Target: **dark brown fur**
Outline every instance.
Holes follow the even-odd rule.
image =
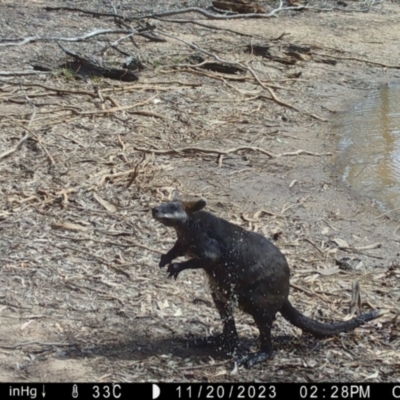
[[[238,339],[233,314],[233,309],[235,305],[253,317],[260,332],[261,347],[259,352],[246,357],[241,362],[248,367],[272,357],[271,331],[272,323],[277,312],[294,325],[318,337],[325,337],[351,330],[379,316],[379,311],[374,311],[363,314],[348,321],[329,324],[320,323],[303,315],[293,307],[288,299],[290,270],[285,257],[275,245],[260,234],[248,231],[221,218],[200,210],[206,205],[205,200],[189,203],[176,200],[153,208],[152,212],[155,219],[167,226],[173,227],[176,231],[178,240],[168,253],[161,256],[160,267],[170,264],[167,272],[176,279],[180,272],[186,269],[204,269],[209,278],[213,299],[223,321],[223,342],[227,343],[232,351],[237,347]],[[187,261],[176,263],[170,263],[177,257],[185,255],[191,258]]]

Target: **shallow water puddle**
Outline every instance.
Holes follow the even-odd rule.
[[[400,85],[385,85],[382,88],[371,93],[367,98],[356,104],[347,112],[343,114],[338,126],[339,136],[339,154],[336,160],[336,165],[343,180],[357,192],[374,198],[383,209],[392,209],[400,207]]]

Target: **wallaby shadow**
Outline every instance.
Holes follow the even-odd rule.
[[[59,352],[58,358],[89,358],[102,356],[114,361],[121,360],[131,360],[144,361],[149,358],[156,356],[167,355],[184,360],[189,359],[198,362],[205,362],[210,360],[210,357],[217,361],[223,361],[232,360],[232,355],[228,354],[213,344],[205,344],[202,336],[195,335],[164,337],[151,337],[142,333],[136,332],[132,332],[132,340],[124,341],[111,341],[95,346],[84,346],[78,345]],[[282,335],[274,337],[274,346],[275,350],[279,350],[284,349],[289,353],[310,347],[314,347],[315,343],[310,346],[304,343],[304,339],[293,336]],[[244,353],[253,351],[258,348],[258,342],[257,338],[240,337],[240,352]]]

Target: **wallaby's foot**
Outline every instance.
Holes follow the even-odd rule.
[[[182,267],[182,263],[173,263],[169,265],[167,271],[168,275],[168,279],[172,277],[176,280],[179,274],[184,268]]]
[[[239,345],[239,341],[237,337],[233,338],[229,337],[225,334],[222,333],[220,334],[197,339],[194,342],[197,347],[213,347],[220,351],[230,355],[234,354],[237,350]]]
[[[256,364],[264,362],[273,358],[275,354],[276,353],[272,351],[268,352],[264,351],[260,351],[258,352],[249,354],[242,356],[238,356],[235,361],[237,362],[238,366],[243,366],[248,369],[253,367]]]

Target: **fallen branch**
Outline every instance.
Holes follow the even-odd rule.
[[[158,154],[162,155],[173,154],[178,154],[194,152],[223,155],[227,155],[232,153],[236,153],[240,151],[252,151],[261,153],[266,155],[270,158],[278,158],[288,156],[297,156],[302,154],[320,157],[320,156],[331,155],[333,153],[316,153],[305,150],[299,150],[291,152],[287,152],[278,154],[275,154],[264,149],[257,147],[247,146],[243,146],[226,150],[218,149],[212,149],[197,147],[191,147],[176,149],[169,149],[165,150],[155,149],[148,149],[136,147],[133,147],[134,150],[151,154]]]
[[[90,56],[88,57],[84,57],[68,49],[57,42],[58,46],[68,55],[74,58],[75,61],[71,62],[67,62],[57,67],[58,68],[67,68],[71,70],[76,74],[87,76],[87,75],[92,76],[102,76],[107,78],[114,79],[127,82],[137,81],[138,77],[131,71],[127,69],[116,68],[110,67],[106,65],[95,57]]]
[[[71,7],[43,7],[47,11],[64,11],[79,12],[100,17],[111,17],[129,21],[134,21],[152,18],[158,18],[189,13],[197,13],[210,19],[222,20],[229,19],[254,18],[269,18],[274,17],[277,12],[289,10],[302,10],[308,7],[304,6],[282,7],[282,2],[280,7],[268,13],[258,13],[238,14],[222,15],[210,12],[198,7],[190,7],[182,9],[174,10],[169,11],[138,16],[125,16],[120,14],[110,13],[103,13]]]
[[[190,152],[196,152],[212,154],[225,155],[243,150],[249,150],[261,152],[271,158],[276,158],[276,155],[263,149],[256,147],[251,147],[245,146],[226,150],[210,149],[203,148],[197,147],[191,147],[176,149],[161,150],[157,149],[146,149],[133,146],[134,150],[148,153],[153,154],[151,153],[158,154],[178,154]]]
[[[252,18],[268,18],[275,17],[278,12],[285,11],[299,11],[303,10],[328,11],[335,11],[333,10],[351,12],[368,12],[371,7],[370,5],[359,10],[357,9],[349,9],[338,7],[324,8],[312,7],[304,5],[288,7],[283,7],[283,2],[280,0],[280,6],[269,13],[252,13],[242,14],[238,13],[236,14],[222,15],[208,12],[204,9],[196,7],[189,7],[184,9],[167,11],[161,13],[149,14],[138,17],[125,17],[125,19],[131,20],[138,20],[142,19],[166,17],[169,16],[182,14],[191,12],[200,14],[210,19],[221,20],[241,19]]]
[[[16,41],[22,39],[10,38],[5,38],[1,41],[7,43],[0,43],[0,47],[13,46],[18,46],[23,45],[29,43],[41,41],[55,41],[76,42],[80,42],[96,36],[108,34],[138,34],[139,32],[133,29],[129,30],[125,29],[97,29],[81,36],[73,37],[63,37],[51,36],[47,37],[33,36],[24,38],[19,42]]]
[[[49,11],[64,11],[79,12],[92,15],[98,17],[110,17],[128,21],[134,21],[152,18],[157,19],[164,17],[189,13],[196,13],[208,18],[208,19],[221,20],[256,18],[268,18],[275,17],[278,12],[287,11],[291,11],[312,10],[324,12],[338,10],[336,11],[353,12],[368,12],[372,5],[382,3],[379,1],[374,1],[363,8],[359,9],[352,8],[338,7],[321,8],[304,5],[284,7],[281,0],[279,7],[273,10],[269,13],[240,13],[222,14],[213,13],[198,7],[190,7],[182,9],[167,11],[159,13],[147,14],[139,16],[127,16],[115,13],[104,13],[72,7],[44,7],[44,10]]]

